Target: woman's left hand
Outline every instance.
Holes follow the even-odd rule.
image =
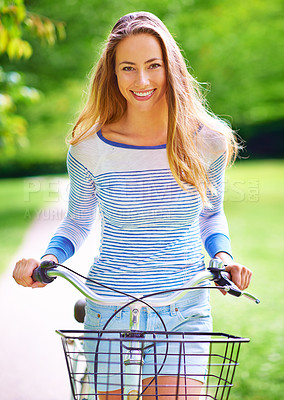
[[[241,264],[234,262],[234,260],[226,253],[220,252],[215,255],[215,257],[219,257],[224,263],[226,265],[225,270],[230,273],[232,282],[241,290],[245,290],[249,285],[251,280],[252,275],[252,271],[248,268]]]

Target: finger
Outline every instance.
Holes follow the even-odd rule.
[[[13,274],[13,276],[15,280],[19,285],[26,286],[25,279],[24,281],[23,275],[23,271],[24,271],[27,260],[25,259],[19,260],[16,264]]]
[[[219,288],[219,285],[215,282],[215,284],[219,289],[220,292],[224,295],[226,295],[228,293],[224,290]]]
[[[241,266],[237,264],[232,265],[228,266],[227,266],[225,270],[231,274],[231,279],[234,284],[239,288],[241,289],[242,283],[241,270]]]
[[[20,285],[25,286],[23,287],[28,287],[32,286],[34,282],[32,278],[32,274],[34,269],[39,265],[38,261],[33,259],[23,259],[16,263],[16,265],[13,274],[13,276],[16,282]]]
[[[242,290],[246,289],[249,285],[251,280],[252,275],[252,271],[245,267],[243,267],[243,272],[242,270],[243,274],[242,285],[243,286]]]
[[[31,287],[34,289],[37,288],[41,288],[46,286],[47,285],[39,282],[34,282]]]
[[[240,289],[243,290],[246,288],[247,274],[246,270],[245,269],[244,267],[241,272],[241,280]]]
[[[33,280],[31,276],[32,274],[32,272],[35,267],[34,260],[27,259],[23,264],[22,262],[21,275],[21,284],[26,287],[30,287],[33,283]]]

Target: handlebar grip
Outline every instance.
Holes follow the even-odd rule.
[[[56,263],[53,261],[44,261],[33,271],[32,278],[35,281],[33,282],[38,282],[46,284],[51,283],[57,277],[50,277],[47,275],[47,271],[56,266]]]

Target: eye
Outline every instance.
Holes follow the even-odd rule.
[[[124,71],[132,71],[135,69],[131,66],[126,66],[121,69]]]
[[[156,69],[162,66],[160,65],[162,64],[156,63],[154,63],[150,65],[149,68],[152,69]]]

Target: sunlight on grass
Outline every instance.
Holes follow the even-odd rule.
[[[216,332],[220,330],[242,336],[249,337],[252,342],[243,346],[240,359],[241,364],[236,375],[236,386],[232,391],[231,400],[279,400],[284,390],[283,372],[284,368],[284,331],[283,310],[284,306],[283,293],[282,262],[284,254],[283,249],[283,243],[284,161],[241,161],[227,172],[227,185],[225,205],[225,209],[229,224],[234,257],[236,261],[246,265],[253,270],[253,280],[249,290],[261,299],[261,304],[257,305],[244,299],[236,299],[228,296],[224,299],[219,293],[211,293]]]
[[[12,179],[4,179],[0,181],[0,216],[1,224],[0,228],[1,246],[0,273],[4,271],[13,255],[22,241],[25,233],[40,210],[48,206],[49,201],[56,198],[56,193],[50,185],[52,178],[42,177],[38,178]]]

